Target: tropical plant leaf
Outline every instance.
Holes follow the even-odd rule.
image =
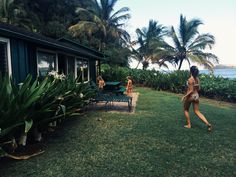
[[[3,157],[5,157],[7,154],[0,146],[0,158]]]
[[[33,120],[31,119],[29,120],[25,120],[25,131],[23,132],[27,133],[28,133],[28,132],[31,128],[33,125]]]

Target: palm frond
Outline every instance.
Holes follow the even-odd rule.
[[[130,14],[125,14],[120,16],[114,17],[109,19],[108,22],[109,24],[117,26],[115,25],[119,25],[119,22],[122,21],[129,19],[130,19],[131,15],[130,17]]]
[[[189,50],[205,49],[207,46],[211,49],[213,47],[211,46],[215,44],[215,39],[213,35],[206,33],[208,34],[202,34],[200,35],[188,46]]]
[[[192,52],[192,55],[200,56],[204,59],[208,61],[210,61],[214,63],[219,63],[219,60],[217,56],[211,53],[204,52],[197,50],[196,50]]]
[[[79,7],[75,9],[77,10],[75,12],[80,16],[78,17],[82,20],[88,20],[90,18],[94,18],[92,17],[97,14],[91,13],[89,10]]]
[[[203,66],[208,69],[213,69],[214,65],[215,64],[219,62],[217,56],[211,53],[205,53],[200,51],[196,51],[193,53],[188,55],[188,58],[193,62],[198,63],[198,64]]]
[[[144,36],[144,34],[142,30],[138,28],[136,30],[136,34],[139,36]]]
[[[130,37],[129,33],[125,30],[118,28],[117,31],[118,29],[119,36],[121,36],[123,40],[124,38],[124,41],[129,42],[130,42],[131,37]]]
[[[203,24],[201,20],[197,19],[192,19],[192,20],[187,22],[186,27],[186,31],[184,45],[187,46],[189,42],[190,43],[191,43],[193,39],[194,39],[197,34],[199,34],[198,30],[198,26],[202,24]]]
[[[203,24],[201,20],[197,19],[193,19],[189,21],[186,20],[186,16],[185,18],[181,13],[180,19],[179,32],[182,45],[182,46],[186,46],[187,44],[187,43],[191,42],[191,41],[194,37],[197,33],[198,35],[198,30],[197,30],[199,25]]]
[[[117,17],[117,16],[123,13],[126,13],[130,11],[131,10],[127,7],[124,7],[122,8],[117,11],[112,15],[111,14],[110,19],[118,18]]]
[[[93,22],[85,21],[80,21],[80,22],[74,25],[69,27],[69,31],[74,35],[72,36],[80,36],[80,34],[86,33],[90,35],[93,33],[97,32],[98,31],[97,24]]]
[[[171,33],[172,39],[176,48],[179,50],[181,50],[181,45],[179,40],[176,34],[174,27],[172,25],[171,29]]]

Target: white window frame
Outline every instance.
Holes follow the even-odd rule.
[[[38,52],[44,52],[48,53],[55,54],[56,58],[55,59],[55,71],[58,72],[58,53],[54,51],[46,49],[41,48],[37,48],[36,52],[37,62],[37,75],[39,75],[39,71],[38,64],[39,63]]]
[[[59,55],[60,54],[64,54],[66,57],[66,70],[68,75],[69,72],[68,67],[68,63],[69,57],[73,57],[74,58],[69,60],[74,60],[74,76],[76,79],[77,75],[77,58],[80,58],[78,56],[70,54],[63,52],[59,52],[58,50],[57,54]],[[57,62],[58,64],[58,61]]]
[[[76,57],[75,60],[75,77],[77,77],[77,67],[78,69],[77,65],[78,67],[77,62],[79,61],[83,61],[81,62],[86,61],[87,61],[88,69],[88,74],[87,72],[88,76],[88,80],[85,81],[84,79],[84,82],[90,81],[90,69],[89,65],[90,67],[89,63],[89,59],[80,57]],[[84,78],[84,73],[82,73],[82,81]]]
[[[11,54],[10,43],[10,39],[2,37],[0,37],[0,41],[3,42],[5,42],[7,45],[7,58],[8,62],[7,60],[8,64],[8,72],[9,78],[12,74],[12,70],[11,59]]]

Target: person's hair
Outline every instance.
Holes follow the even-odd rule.
[[[99,80],[103,80],[102,76],[99,75],[97,78]]]
[[[131,76],[127,76],[127,80],[128,79],[132,80],[132,77]]]
[[[198,77],[199,73],[199,71],[197,67],[198,66],[192,66],[190,67],[190,71],[191,75],[195,78]]]

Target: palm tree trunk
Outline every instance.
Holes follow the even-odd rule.
[[[101,41],[99,42],[98,51],[101,52],[102,48],[102,42]]]
[[[180,64],[178,70],[180,70],[182,66],[183,60],[184,59],[181,59]]]
[[[137,69],[140,63],[141,63],[140,59],[135,69]]]
[[[189,70],[191,65],[189,59],[187,59],[189,66]]]

